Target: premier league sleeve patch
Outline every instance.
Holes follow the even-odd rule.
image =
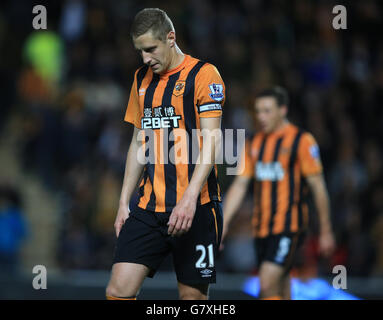
[[[223,86],[222,84],[218,84],[212,83],[214,84],[210,84],[209,87],[211,92],[209,95],[212,99],[218,102],[222,101],[224,98],[223,90]]]
[[[312,158],[317,159],[319,159],[320,155],[319,149],[318,145],[312,145],[310,148],[310,153],[312,157]]]

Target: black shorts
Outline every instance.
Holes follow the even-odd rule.
[[[216,279],[215,261],[218,252],[222,234],[223,220],[221,205],[219,202],[213,201],[209,203],[201,206],[197,206],[192,226],[188,232],[181,236],[172,237],[167,233],[168,229],[167,224],[171,213],[160,213],[144,210],[138,207],[131,212],[129,217],[126,221],[121,230],[118,238],[114,256],[113,263],[126,262],[142,264],[150,268],[149,277],[153,277],[162,262],[169,253],[172,253],[175,270],[178,281],[185,284],[194,284],[215,283]]]
[[[298,233],[285,233],[281,234],[273,235],[263,238],[254,238],[254,246],[256,254],[257,263],[258,269],[262,263],[266,261],[274,263],[282,266],[287,273],[292,268],[294,260],[299,249],[302,245],[304,241],[305,237],[305,233],[302,232]]]

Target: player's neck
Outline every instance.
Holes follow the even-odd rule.
[[[281,120],[274,129],[272,133],[277,133],[283,130],[289,123],[289,121],[285,118]]]
[[[176,43],[173,49],[171,62],[168,68],[168,71],[172,70],[178,67],[183,61],[185,57],[185,56]]]

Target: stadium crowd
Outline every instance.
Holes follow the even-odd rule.
[[[224,109],[223,128],[245,128],[248,133],[255,131],[249,104],[257,92],[271,85],[279,84],[287,88],[291,96],[289,119],[313,133],[319,144],[331,201],[332,216],[338,247],[331,261],[321,261],[316,253],[316,219],[313,213],[311,231],[305,247],[305,263],[312,262],[318,274],[326,274],[334,264],[347,265],[348,274],[356,276],[383,275],[383,129],[383,109],[380,104],[383,98],[383,41],[378,32],[383,28],[381,4],[373,0],[347,2],[347,30],[334,30],[332,25],[334,1],[282,0],[196,1],[123,1],[46,1],[48,30],[33,30],[31,22],[33,18],[31,1],[3,1],[0,5],[0,74],[1,110],[0,133],[2,140],[5,124],[15,115],[19,120],[19,130],[22,137],[19,156],[25,171],[37,174],[48,190],[61,196],[62,206],[57,262],[64,269],[110,269],[115,239],[113,227],[122,181],[126,154],[133,128],[122,122],[134,72],[142,62],[132,45],[129,30],[132,17],[143,7],[161,6],[172,17],[177,30],[177,42],[184,52],[215,64],[219,69],[227,87],[227,101]],[[246,242],[251,234],[248,221],[252,212],[252,196],[251,191],[229,234],[221,262],[221,269],[228,271],[252,271],[252,249]],[[224,193],[232,178],[225,175],[221,165],[220,183]],[[249,250],[245,256],[242,250]]]

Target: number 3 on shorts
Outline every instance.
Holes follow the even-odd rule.
[[[206,262],[204,262],[206,257],[206,250],[205,246],[200,244],[196,246],[196,251],[201,251],[201,254],[195,265],[196,268],[206,268]],[[208,267],[214,267],[214,259],[213,248],[213,244],[211,244],[207,246],[208,252],[208,263],[209,261]]]

